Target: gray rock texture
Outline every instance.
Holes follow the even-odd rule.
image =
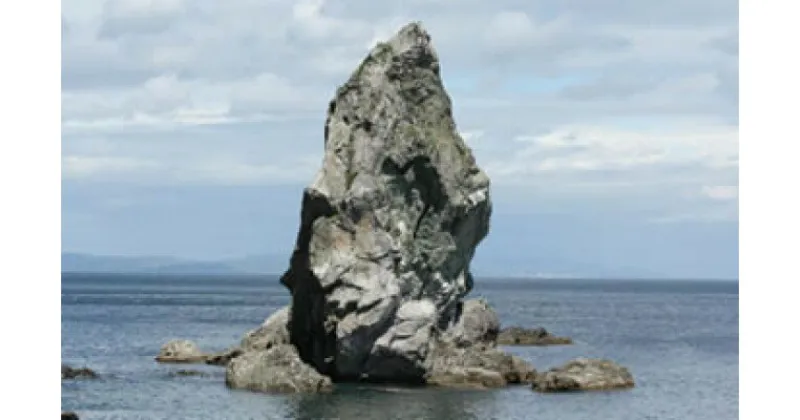
[[[430,359],[431,364],[427,373],[426,381],[430,384],[456,386],[467,386],[476,385],[472,380],[477,380],[478,384],[486,386],[482,379],[495,372],[503,380],[499,383],[491,380],[497,386],[502,386],[508,384],[520,384],[531,383],[536,375],[535,369],[527,362],[515,356],[507,354],[495,348],[478,345],[464,348],[457,347],[440,342],[436,347]],[[453,382],[453,378],[458,379]]]
[[[500,330],[500,322],[498,317],[494,310],[489,306],[487,301],[483,299],[470,299],[462,302],[457,308],[456,321],[444,331],[442,339],[446,342],[450,343],[458,347],[469,347],[477,344],[491,346],[497,344],[498,334]]]
[[[159,353],[156,357],[156,361],[164,363],[204,363],[207,355],[203,353],[197,345],[197,344],[188,340],[178,339],[176,340],[172,340],[162,346]]]
[[[603,390],[631,388],[635,385],[633,376],[626,368],[606,359],[591,359],[581,358],[569,362],[564,365],[537,375],[532,384],[532,389],[541,392],[554,392]]]
[[[288,325],[290,312],[290,307],[286,306],[273,314],[265,320],[261,326],[247,333],[240,343],[241,350],[266,350],[276,345],[289,343]]]
[[[159,353],[155,358],[156,361],[162,363],[200,363],[224,366],[231,360],[241,354],[242,350],[237,347],[215,353],[204,353],[194,342],[187,340],[180,339],[170,341],[162,346]]]
[[[95,379],[99,377],[93,370],[86,367],[78,368],[74,368],[64,364],[61,364],[61,379]]]
[[[442,84],[438,57],[425,30],[416,22],[403,27],[390,41],[378,44],[330,101],[325,129],[324,161],[314,181],[303,192],[300,227],[289,268],[280,280],[292,293],[289,335],[301,358],[322,373],[338,380],[421,380],[431,363],[427,360],[436,337],[456,323],[461,300],[473,288],[469,265],[478,244],[488,234],[491,209],[489,180],[456,130],[450,99]]]
[[[501,330],[497,337],[497,344],[504,345],[535,346],[560,345],[565,345],[573,343],[572,339],[568,337],[555,336],[545,329],[540,327],[530,329],[518,327],[510,327]]]
[[[324,392],[332,390],[332,382],[329,378],[320,374],[312,367],[301,360],[294,347],[290,345],[277,345],[265,350],[257,350],[249,351],[234,359],[227,365],[226,374],[226,385],[231,388],[268,393],[311,393]]]

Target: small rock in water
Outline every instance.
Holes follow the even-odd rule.
[[[560,337],[553,335],[545,329],[540,327],[529,329],[518,327],[509,327],[501,330],[497,337],[497,344],[504,345],[536,346],[557,345],[564,345],[573,343],[572,339],[567,337]]]
[[[533,391],[546,392],[557,392],[619,389],[630,388],[634,386],[634,379],[628,369],[608,360],[602,359],[591,359],[581,358],[569,362],[564,365],[536,375],[532,385]]]
[[[61,415],[61,420],[79,420],[79,418],[77,414],[73,412],[62,412]]]
[[[156,361],[164,363],[203,363],[206,361],[207,357],[194,342],[187,340],[172,340],[161,347],[159,354],[156,357]]]
[[[242,354],[242,350],[236,347],[216,353],[203,353],[200,349],[194,342],[187,340],[174,340],[165,344],[161,349],[155,360],[161,363],[203,363],[213,365],[225,366],[234,358]]]
[[[85,367],[81,368],[73,368],[67,365],[62,364],[61,371],[61,379],[94,379],[99,376],[91,369]]]

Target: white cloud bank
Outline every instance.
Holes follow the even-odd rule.
[[[62,80],[63,177],[70,183],[113,179],[118,182],[237,184],[307,183],[319,161],[323,119],[327,101],[373,43],[388,36],[408,20],[422,20],[431,33],[442,60],[442,71],[455,105],[457,124],[497,186],[527,190],[530,186],[557,191],[630,191],[627,200],[637,200],[642,191],[659,188],[665,204],[698,193],[736,215],[738,175],[738,4],[733,0],[659,2],[610,0],[522,1],[389,0],[215,1],[95,0],[63,3]]]

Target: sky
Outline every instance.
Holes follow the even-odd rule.
[[[493,212],[490,235],[479,247],[474,261],[486,273],[544,275],[620,275],[680,278],[738,278],[738,3],[734,0],[539,0],[299,0],[123,0],[62,2],[62,251],[120,255],[166,255],[197,259],[218,259],[265,253],[290,253],[294,245],[302,188],[310,182],[321,163],[325,113],[329,99],[375,43],[388,37],[410,20],[422,21],[440,57],[443,81],[452,99],[457,128],[492,181]]]

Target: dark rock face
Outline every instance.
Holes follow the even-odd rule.
[[[429,367],[428,357],[436,338],[457,322],[461,299],[473,288],[469,265],[478,244],[488,233],[490,212],[489,180],[456,130],[451,103],[440,78],[438,57],[425,30],[416,22],[403,27],[390,41],[377,45],[331,100],[326,121],[324,162],[313,183],[304,190],[299,233],[289,269],[280,279],[293,294],[288,333],[301,358],[321,373],[339,380],[420,381]]]
[[[312,367],[302,361],[292,345],[278,345],[266,350],[257,350],[249,351],[234,359],[228,364],[226,372],[226,385],[231,388],[268,393],[307,393],[326,392],[332,390],[332,382],[329,378],[320,374]]]
[[[73,412],[62,412],[61,415],[61,420],[79,420],[79,418],[77,414]]]
[[[226,366],[233,359],[243,354],[243,350],[237,347],[235,347],[230,349],[215,353],[205,355],[204,363],[209,365],[222,366]]]
[[[504,345],[536,346],[555,345],[565,345],[573,343],[572,339],[567,337],[560,337],[553,335],[545,329],[540,327],[539,328],[527,329],[519,327],[511,327],[501,330],[497,338],[497,344]]]
[[[628,369],[608,360],[600,359],[589,359],[581,358],[569,362],[564,365],[537,375],[532,385],[533,390],[541,392],[558,392],[620,389],[631,388],[635,385],[633,377]]]
[[[95,379],[99,377],[94,371],[90,369],[85,367],[81,368],[73,368],[67,365],[62,364],[61,369],[61,379]]]

